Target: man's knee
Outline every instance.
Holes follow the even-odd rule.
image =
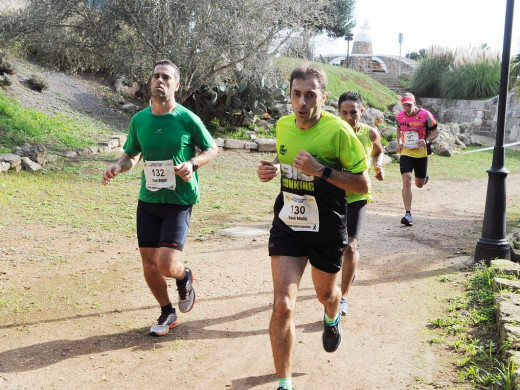
[[[412,177],[411,173],[404,173],[402,176],[403,183],[403,187],[411,187],[412,181]]]
[[[354,240],[350,242],[349,243],[345,248],[345,258],[350,259],[354,258],[357,251],[357,240]]]
[[[289,296],[285,295],[280,295],[275,297],[273,308],[273,317],[278,320],[282,320],[283,321],[291,319],[294,312],[295,303],[291,300]]]

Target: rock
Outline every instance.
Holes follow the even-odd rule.
[[[86,147],[82,147],[84,148],[79,148],[75,149],[76,152],[78,156],[87,156],[91,154],[91,152],[90,148]]]
[[[9,170],[10,168],[10,164],[7,162],[0,161],[0,172],[5,172]]]
[[[258,152],[276,152],[276,141],[275,139],[263,138],[259,138],[255,140],[255,141],[258,146]]]
[[[104,142],[100,142],[98,143],[99,147],[107,147],[110,149],[114,149],[118,147],[120,142],[118,139],[113,138],[109,140]]]
[[[448,143],[444,141],[441,142],[437,148],[436,145],[432,145],[432,151],[441,156],[450,157],[454,154],[454,150],[452,146]]]
[[[3,154],[0,154],[0,162],[5,162],[10,164],[11,169],[21,164],[21,158],[19,155],[11,153],[7,153]]]
[[[77,152],[73,151],[64,151],[62,154],[63,157],[68,158],[74,158],[78,156]]]
[[[520,281],[505,279],[506,278],[494,277],[493,280],[492,287],[493,291],[497,293],[504,290],[512,291],[513,292],[520,291]]]
[[[27,143],[20,147],[13,147],[13,153],[17,154],[23,157],[28,157],[33,161],[41,165],[45,164],[45,159],[46,149],[43,144],[36,144],[32,145]]]
[[[24,169],[29,172],[32,172],[37,171],[42,169],[42,166],[39,164],[33,161],[28,157],[22,157],[21,160],[21,164],[23,168]]]
[[[121,110],[125,112],[129,112],[131,113],[136,111],[137,110],[135,105],[132,103],[127,103],[121,106]]]
[[[334,107],[330,106],[325,106],[324,105],[323,110],[333,114],[337,116],[338,116],[338,112]]]
[[[269,123],[265,120],[260,120],[257,124],[257,126],[265,130],[270,131],[270,127]]]
[[[219,137],[220,138],[215,138],[214,140],[216,145],[218,146],[216,147],[224,147],[225,143],[224,139]]]
[[[227,149],[244,149],[244,146],[246,142],[242,140],[232,139],[225,139],[224,143],[224,147]]]
[[[58,155],[54,154],[46,154],[45,159],[47,164],[47,162],[50,162],[57,161],[58,159]]]
[[[384,122],[384,116],[382,112],[382,111],[372,108],[368,107],[370,108],[366,108],[361,117],[361,122],[364,123],[368,124],[372,126],[376,126],[379,122],[380,123]]]
[[[291,104],[283,104],[282,103],[274,105],[272,110],[273,112],[278,114],[279,117],[288,115],[292,113],[293,113],[292,106]]]
[[[111,135],[111,139],[115,139],[118,141],[118,145],[116,146],[122,147],[126,143],[127,137],[127,136],[122,134],[119,134],[115,135]]]

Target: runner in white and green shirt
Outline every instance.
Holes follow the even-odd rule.
[[[372,201],[372,195],[370,190],[365,194],[356,193],[347,191],[347,220],[348,244],[344,251],[343,258],[341,290],[342,294],[340,309],[342,315],[346,315],[348,308],[347,297],[351,283],[355,279],[357,263],[359,259],[359,254],[357,250],[357,244],[361,226],[365,216],[367,203]],[[384,180],[384,172],[382,164],[383,152],[379,133],[377,129],[366,124],[360,122],[362,114],[364,110],[362,97],[355,91],[350,91],[343,93],[338,99],[339,115],[342,119],[351,125],[357,137],[363,145],[368,164],[373,163],[375,176],[377,180]]]

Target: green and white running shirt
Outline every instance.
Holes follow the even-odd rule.
[[[364,147],[367,161],[367,165],[370,169],[371,163],[371,158],[372,154],[373,146],[372,142],[370,138],[370,125],[363,123],[361,123],[357,132],[354,131],[355,135],[360,141]],[[363,200],[372,201],[372,197],[371,188],[369,188],[369,192],[366,194],[362,194],[350,192],[347,191],[347,200],[349,204],[358,201]]]
[[[146,202],[155,203],[168,203],[186,205],[198,203],[200,194],[198,178],[198,172],[194,172],[191,181],[185,182],[176,174],[172,179],[174,189],[164,188],[150,190],[150,182],[147,189],[147,182],[145,174],[147,167],[154,164],[162,171],[172,172],[173,166],[189,160],[196,155],[195,147],[205,150],[210,149],[214,142],[210,134],[198,116],[178,103],[171,113],[163,115],[156,115],[151,112],[151,106],[133,116],[130,124],[128,138],[124,146],[124,152],[131,156],[135,156],[141,153],[145,167],[141,179],[141,186],[139,194],[139,199]]]
[[[326,231],[332,228],[342,225],[346,210],[346,195],[345,191],[317,177],[306,175],[297,169],[293,167],[294,159],[300,150],[307,151],[319,162],[337,170],[343,170],[353,173],[360,173],[368,169],[363,146],[354,133],[349,124],[332,114],[322,110],[320,121],[310,129],[302,130],[296,126],[294,114],[283,117],[277,122],[276,134],[277,140],[277,150],[281,168],[281,193],[275,205],[275,212],[292,230],[309,232]]]

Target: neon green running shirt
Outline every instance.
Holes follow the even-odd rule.
[[[370,169],[373,146],[372,142],[370,138],[370,126],[367,124],[361,123],[357,132],[353,131],[358,139],[359,139],[365,150],[367,164]],[[372,195],[370,187],[368,194],[362,194],[350,192],[347,191],[347,199],[348,203],[350,203],[362,200],[372,201]]]
[[[334,226],[341,226],[346,213],[346,195],[345,191],[317,177],[307,176],[297,169],[293,167],[294,159],[300,150],[308,151],[319,162],[338,170],[343,170],[353,173],[360,173],[368,169],[363,146],[356,136],[348,123],[328,112],[322,111],[320,121],[310,129],[302,130],[296,126],[294,113],[279,119],[276,130],[278,156],[281,168],[281,192],[275,204],[275,213],[279,213],[283,205],[283,199],[279,199],[284,192],[300,195],[310,195],[315,197],[319,212],[320,231],[328,231],[330,226],[334,230]]]
[[[178,103],[171,113],[163,115],[152,114],[150,106],[134,115],[130,124],[128,138],[124,146],[124,152],[131,156],[135,156],[141,153],[143,162],[173,160],[174,166],[187,161],[196,155],[195,146],[203,150],[207,150],[211,148],[214,142],[210,134],[198,116]],[[191,181],[185,182],[179,176],[175,176],[175,190],[163,188],[156,191],[151,191],[146,188],[146,178],[143,170],[139,195],[139,200],[152,203],[168,203],[186,205],[198,203],[200,194],[198,178],[198,172],[194,172]]]

